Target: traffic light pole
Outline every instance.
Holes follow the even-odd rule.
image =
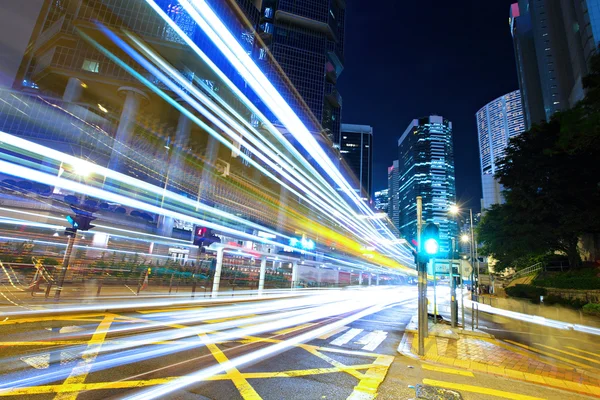
[[[418,196],[416,199],[417,203],[417,237],[418,247],[417,251],[418,287],[418,353],[420,356],[424,356],[424,338],[426,337],[428,329],[427,312],[427,286],[426,263],[421,261],[420,257],[422,249],[422,197]]]
[[[67,246],[65,253],[64,259],[63,260],[63,264],[57,287],[55,293],[55,300],[59,300],[64,283],[71,256],[72,251],[76,238],[76,234],[72,234],[74,235],[69,235]]]

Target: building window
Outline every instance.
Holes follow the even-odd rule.
[[[99,62],[93,60],[85,59],[83,63],[82,68],[83,70],[95,73],[99,73]]]

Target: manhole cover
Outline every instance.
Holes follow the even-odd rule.
[[[422,385],[420,384],[416,386],[416,391],[417,399],[436,400],[461,400],[463,399],[460,393],[453,390],[446,389],[439,387],[427,385]]]

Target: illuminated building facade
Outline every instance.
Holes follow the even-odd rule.
[[[399,207],[398,198],[399,194],[398,190],[399,176],[398,174],[399,170],[399,160],[394,160],[392,164],[388,169],[388,194],[389,198],[388,215],[394,226],[398,229],[399,225]]]
[[[355,182],[355,190],[366,200],[370,200],[372,193],[372,185],[373,143],[373,127],[366,125],[362,125],[342,124],[341,130],[340,151],[342,157],[354,175],[354,177],[349,177],[349,182]]]
[[[480,109],[476,115],[479,142],[483,195],[483,209],[502,202],[501,185],[494,177],[498,168],[498,164],[504,157],[510,139],[524,132],[525,124],[521,102],[520,92],[516,90],[496,99]]]
[[[344,53],[345,0],[263,0],[261,20],[258,29],[262,38],[267,45],[274,59],[289,78],[299,95],[289,90],[289,86],[273,71],[273,64],[269,57],[263,50],[259,50],[258,59],[264,61],[266,74],[286,100],[295,109],[303,109],[298,114],[303,116],[303,121],[312,131],[319,131],[321,125],[326,136],[332,141],[334,146],[339,145],[340,137],[342,106],[342,99],[336,88],[337,79],[343,71]],[[304,110],[306,106],[311,110],[312,116]]]
[[[555,112],[568,109],[584,97],[582,79],[590,72],[588,67],[590,58],[595,51],[600,40],[600,0],[520,0],[510,6],[510,27],[514,45],[519,83],[524,111],[526,129],[530,128],[532,124],[549,119]]]
[[[374,194],[374,207],[377,211],[381,212],[388,213],[389,205],[390,201],[389,194],[389,189],[385,189],[380,191],[376,191]]]
[[[454,157],[452,137],[452,122],[440,116],[433,115],[428,117],[413,120],[398,141],[399,160],[398,169],[398,183],[399,229],[403,236],[409,241],[417,238],[417,220],[416,197],[421,196],[423,200],[423,221],[438,223],[440,234],[440,250],[442,254],[451,251],[451,239],[457,231],[456,223],[449,214],[449,207],[456,203]]]

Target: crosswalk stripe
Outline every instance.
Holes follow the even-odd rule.
[[[339,328],[338,328],[331,331],[325,334],[318,337],[318,339],[324,339],[322,340],[328,339],[333,336],[346,330],[350,328],[348,326],[344,326]]]
[[[348,331],[341,336],[334,340],[330,343],[331,345],[340,346],[341,346],[347,343],[363,331],[363,329],[359,329],[353,328]]]
[[[381,331],[373,331],[366,335],[355,343],[365,345],[362,350],[372,351],[376,349],[387,337],[387,332]]]

